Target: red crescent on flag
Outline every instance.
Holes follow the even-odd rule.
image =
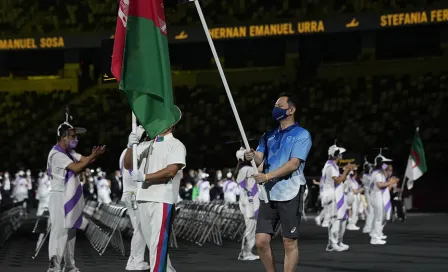
[[[417,152],[413,149],[411,149],[411,154],[412,156],[415,160],[415,166],[414,164],[413,168],[419,167],[418,166],[420,163],[420,158]]]

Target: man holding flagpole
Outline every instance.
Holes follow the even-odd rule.
[[[310,133],[295,122],[294,115],[296,111],[297,101],[293,95],[285,93],[279,96],[272,113],[273,119],[281,124],[278,128],[266,132],[260,140],[256,151],[250,150],[245,152],[245,159],[249,161],[254,159],[257,165],[263,164],[263,172],[252,176],[257,183],[265,183],[264,187],[268,193],[269,203],[263,202],[260,205],[256,229],[256,244],[259,255],[267,271],[272,272],[276,271],[273,254],[270,244],[276,226],[279,220],[282,226],[283,245],[285,249],[284,272],[291,272],[296,271],[299,257],[298,242],[298,231],[302,213],[303,195],[306,183],[303,171],[308,154],[312,144]]]

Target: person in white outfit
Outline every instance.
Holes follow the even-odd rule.
[[[127,149],[125,149],[120,156],[119,167],[123,180],[123,190],[122,201],[124,202],[134,230],[131,243],[130,255],[126,266],[126,270],[149,270],[150,268],[149,264],[144,261],[144,254],[146,249],[146,245],[143,234],[139,226],[140,222],[140,218],[138,208],[138,203],[136,202],[136,198],[138,187],[138,183],[133,182],[131,179],[131,170],[126,170],[124,167],[124,158]],[[143,127],[139,126],[136,133],[139,140],[146,137]],[[132,146],[128,147],[132,149]]]
[[[364,174],[361,180],[363,185],[364,190],[364,194],[367,206],[366,215],[365,225],[363,229],[363,233],[370,233],[372,229],[374,213],[373,208],[371,201],[371,196],[373,188],[373,183],[371,183],[371,177],[372,167],[373,165],[368,162],[366,158],[363,167]]]
[[[76,128],[68,123],[68,113],[67,115],[66,122],[62,123],[57,130],[58,143],[49,152],[47,163],[47,171],[51,184],[51,189],[49,203],[49,219],[51,226],[49,242],[49,260],[50,262],[48,272],[78,272],[79,270],[75,265],[74,254],[77,229],[85,229],[88,222],[82,215],[84,204],[83,192],[81,183],[79,179],[79,175],[87,166],[93,162],[104,153],[106,147],[94,147],[90,156],[85,157],[75,151],[78,143],[77,134],[87,132],[82,128]],[[61,265],[63,258],[65,266],[63,271]]]
[[[326,205],[323,201],[322,197],[323,193],[323,187],[325,183],[325,181],[322,176],[319,182],[313,179],[313,184],[318,185],[319,185],[319,194],[318,199],[321,203],[322,209],[319,214],[315,217],[315,221],[317,225],[326,228],[328,228],[330,220],[329,207],[329,205]]]
[[[330,215],[330,223],[328,229],[328,244],[326,250],[329,251],[344,251],[349,249],[349,246],[343,243],[343,238],[345,231],[348,216],[346,207],[343,182],[345,181],[349,172],[355,169],[356,166],[352,164],[347,164],[344,169],[342,176],[339,171],[338,163],[342,157],[342,154],[347,150],[332,144],[328,151],[329,159],[324,166],[322,173],[324,182],[322,199],[325,206],[328,206],[328,212]]]
[[[138,207],[140,218],[140,227],[147,245],[149,247],[151,272],[165,271],[170,272],[175,272],[170,260],[168,252],[171,230],[171,226],[175,213],[175,208],[174,206],[177,201],[180,187],[181,172],[186,165],[186,149],[182,142],[175,138],[172,133],[174,127],[172,126],[160,134],[153,140],[145,142],[137,146],[137,159],[143,167],[143,170],[133,170],[131,176],[133,182],[138,182],[139,186],[136,199],[139,204]],[[124,162],[125,169],[132,169],[133,165],[133,150],[128,148],[125,155]],[[138,137],[135,133],[131,133],[129,137],[128,146],[132,146],[139,143]]]
[[[349,211],[349,215],[348,224],[346,228],[348,230],[359,230],[360,228],[356,225],[358,221],[360,210],[360,205],[362,205],[361,194],[364,190],[359,184],[357,180],[357,174],[356,170],[349,172],[349,176],[345,182],[347,190],[347,207]]]
[[[256,223],[260,202],[258,195],[259,193],[257,184],[252,176],[257,173],[250,165],[250,162],[246,162],[244,158],[245,149],[240,149],[236,154],[238,162],[238,168],[239,168],[236,181],[240,190],[239,206],[244,218],[246,227],[242,241],[242,245],[238,260],[249,261],[258,260],[259,256],[252,253],[252,251],[255,246],[255,237]]]
[[[16,175],[15,186],[13,190],[13,196],[16,202],[20,202],[24,201],[23,205],[26,209],[27,206],[27,202],[25,201],[29,198],[28,191],[28,182],[26,179],[25,172],[21,169]]]
[[[232,179],[232,174],[229,169],[229,171],[226,176],[228,180],[224,181],[223,186],[224,198],[225,202],[235,203],[237,200],[238,190],[238,186],[236,182]]]
[[[98,198],[98,202],[100,203],[109,204],[112,202],[110,195],[111,192],[110,187],[110,181],[105,178],[106,174],[105,172],[99,170],[96,182]]]
[[[37,211],[36,216],[41,216],[45,210],[48,210],[49,206],[49,199],[51,188],[51,183],[49,179],[47,174],[43,172],[42,172],[40,173],[39,174],[38,183],[38,187],[37,191],[36,198],[39,202]]]
[[[389,163],[393,160],[388,159],[381,155],[378,155],[375,159],[375,168],[371,175],[371,181],[373,185],[372,193],[371,195],[372,199],[371,200],[374,211],[374,215],[373,226],[371,233],[370,232],[371,239],[370,243],[373,245],[382,245],[386,244],[385,239],[388,237],[383,234],[383,229],[385,225],[387,220],[390,220],[391,212],[392,208],[391,203],[389,188],[390,187],[395,184],[400,180],[395,177],[390,177],[389,179],[386,172],[387,164],[385,163]]]
[[[200,179],[196,185],[198,189],[199,194],[197,200],[197,201],[202,202],[210,202],[210,191],[211,187],[210,183],[207,179],[209,175],[204,172],[199,174],[200,175]]]

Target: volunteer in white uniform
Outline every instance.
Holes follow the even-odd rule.
[[[139,145],[137,149],[137,156],[138,160],[144,168],[144,170],[132,171],[132,181],[141,183],[138,188],[137,195],[138,208],[141,222],[140,227],[149,250],[150,254],[150,260],[151,272],[157,272],[161,271],[176,272],[171,264],[168,252],[172,221],[175,213],[174,203],[177,201],[180,185],[181,171],[186,165],[186,149],[182,142],[175,138],[172,133],[173,125],[153,140],[145,142]],[[132,149],[128,148],[125,156],[124,163],[125,169],[132,169]],[[132,132],[129,138],[128,147],[138,143],[138,136]]]
[[[82,216],[82,209],[84,204],[84,200],[82,194],[82,188],[78,175],[88,165],[105,152],[105,147],[93,147],[91,156],[85,157],[74,151],[78,142],[76,135],[87,131],[82,128],[75,128],[66,121],[58,127],[57,133],[58,141],[54,148],[50,152],[48,158],[47,169],[51,184],[51,189],[49,203],[49,209],[51,228],[49,242],[49,257],[50,263],[48,272],[76,272],[80,270],[75,267],[74,252],[76,237],[76,229],[85,229],[87,222]],[[71,184],[79,185],[75,190],[71,190]],[[61,265],[62,259],[64,259],[65,267],[63,271]],[[77,216],[79,220],[74,221],[73,216]],[[72,198],[68,198],[72,193]],[[72,226],[71,222],[75,222]]]
[[[367,207],[365,225],[363,229],[363,233],[370,233],[372,229],[374,213],[373,208],[371,201],[371,196],[373,187],[373,183],[371,183],[371,178],[372,166],[366,159],[365,162],[363,166],[363,169],[364,173],[362,178],[362,182],[364,189],[364,194],[367,205]]]
[[[105,177],[105,172],[101,171],[98,174],[97,180],[96,182],[98,198],[98,202],[101,203],[110,204],[112,201],[110,197],[111,190],[110,189],[110,183]]]
[[[208,178],[209,175],[204,172],[199,174],[200,175],[200,179],[196,185],[198,189],[199,194],[197,200],[201,202],[210,202],[210,191],[211,187],[210,182],[205,178]]]
[[[140,220],[138,208],[138,205],[136,201],[136,197],[138,188],[138,183],[133,182],[131,179],[131,170],[124,169],[124,157],[127,149],[125,149],[121,155],[119,163],[119,167],[121,174],[123,178],[123,194],[121,200],[126,204],[127,212],[130,218],[132,226],[134,230],[132,238],[131,243],[130,255],[126,266],[126,270],[148,270],[151,268],[147,262],[144,262],[144,256],[146,245],[140,226],[139,228]],[[139,126],[136,134],[139,140],[143,138],[144,131],[143,127]],[[133,148],[130,145],[129,148]]]
[[[43,172],[41,172],[40,174],[39,172],[38,186],[37,195],[36,193],[36,198],[39,202],[36,216],[41,216],[45,210],[48,210],[49,206],[49,200],[51,187],[51,183],[49,179],[47,174]]]
[[[392,209],[390,196],[389,187],[395,184],[400,180],[395,177],[388,178],[385,171],[387,167],[387,163],[391,162],[393,160],[388,159],[381,155],[378,155],[375,159],[375,168],[371,175],[371,181],[373,185],[373,188],[371,196],[372,197],[371,201],[373,206],[374,212],[374,216],[373,227],[371,233],[370,232],[371,239],[370,243],[373,245],[382,245],[386,244],[385,239],[388,237],[383,234],[383,229],[385,225],[387,220],[390,220],[391,212]]]
[[[348,250],[349,246],[343,243],[343,238],[345,231],[347,216],[347,211],[344,196],[344,187],[342,183],[346,180],[348,173],[353,170],[356,166],[352,164],[347,164],[342,175],[340,174],[338,165],[337,165],[346,149],[333,145],[328,150],[329,159],[324,166],[322,173],[324,182],[322,199],[324,205],[328,205],[328,212],[330,215],[330,223],[328,229],[328,244],[326,250],[329,251],[343,251]]]
[[[358,221],[360,210],[360,205],[362,205],[360,194],[365,190],[360,187],[356,179],[357,175],[356,169],[350,172],[349,176],[345,182],[348,190],[347,195],[347,204],[349,211],[349,217],[348,221],[347,230],[359,230],[360,228],[356,225]]]
[[[28,198],[28,183],[25,177],[25,172],[21,169],[16,175],[17,177],[15,182],[15,186],[13,190],[13,196],[17,202],[21,202],[27,200]],[[24,202],[24,207],[26,207],[28,203]]]
[[[225,202],[235,203],[237,201],[236,197],[238,193],[238,186],[236,182],[232,179],[232,174],[229,169],[229,171],[226,176],[228,180],[224,181],[223,186],[224,198]]]
[[[260,201],[258,195],[259,195],[257,183],[255,181],[252,176],[257,173],[250,165],[250,162],[246,162],[244,158],[245,149],[240,149],[236,154],[239,166],[238,174],[236,181],[240,190],[239,206],[244,218],[246,227],[242,241],[242,248],[237,260],[247,261],[258,260],[259,256],[252,253],[252,251],[255,245],[255,237],[256,223]]]

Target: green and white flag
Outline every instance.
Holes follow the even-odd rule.
[[[421,177],[427,170],[427,167],[423,145],[419,133],[418,127],[414,136],[410,153],[406,170],[405,176],[408,178],[407,187],[410,191],[413,187],[414,181]]]

